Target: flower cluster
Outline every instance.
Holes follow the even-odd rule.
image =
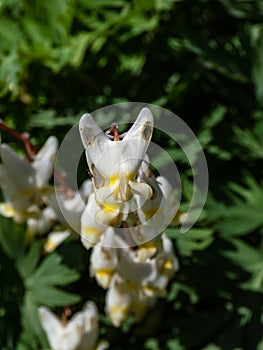
[[[51,252],[72,233],[72,226],[75,232],[79,232],[80,226],[80,218],[84,208],[83,200],[84,202],[90,193],[91,189],[91,181],[87,180],[82,186],[79,192],[70,191],[70,193],[63,189],[59,195],[55,195],[54,187],[49,185],[49,181],[54,171],[54,164],[58,147],[58,140],[53,136],[48,139],[43,147],[35,154],[25,157],[18,154],[14,151],[6,144],[0,144],[0,151],[2,162],[0,165],[0,183],[5,201],[0,204],[0,214],[6,217],[11,217],[17,222],[21,223],[26,221],[27,225],[26,235],[29,241],[36,235],[41,236],[48,234],[44,249],[49,253]],[[61,209],[69,215],[72,224],[69,225],[62,214]]]
[[[71,190],[66,184],[63,178],[61,178],[61,186],[56,195],[54,187],[48,183],[54,171],[54,164],[58,147],[58,143],[56,137],[50,137],[38,152],[28,152],[26,157],[19,155],[6,144],[0,144],[1,159],[0,170],[0,183],[2,190],[4,202],[0,203],[0,212],[3,216],[12,218],[19,223],[26,222],[26,236],[29,241],[38,236],[45,238],[44,251],[50,253],[63,241],[73,233],[79,232],[81,215],[84,209],[84,204],[92,190],[92,183],[89,179],[83,184],[79,192]],[[108,347],[107,342],[98,342],[98,313],[96,305],[92,302],[87,302],[82,310],[75,315],[68,321],[65,313],[60,321],[47,307],[39,307],[39,319],[45,331],[52,350],[102,350]],[[62,213],[67,213],[67,221]]]
[[[115,327],[119,327],[128,316],[133,316],[135,321],[140,321],[154,304],[157,298],[165,296],[168,284],[178,269],[178,261],[174,253],[172,242],[163,231],[176,216],[177,202],[171,186],[164,176],[155,177],[151,169],[147,152],[153,132],[153,116],[148,108],[142,109],[132,127],[124,134],[120,135],[115,124],[105,133],[98,126],[91,115],[85,114],[81,119],[79,125],[80,133],[92,179],[85,181],[79,191],[74,191],[69,187],[65,178],[59,173],[55,175],[58,182],[56,189],[48,183],[54,171],[54,164],[59,144],[55,137],[50,137],[39,151],[32,152],[31,145],[26,137],[25,142],[27,156],[23,157],[15,152],[6,144],[0,144],[0,150],[2,162],[0,166],[0,183],[5,201],[0,204],[0,213],[7,217],[11,217],[17,222],[26,222],[26,234],[28,241],[38,237],[45,237],[44,253],[50,253],[70,235],[79,238],[86,249],[92,249],[90,260],[90,276],[95,278],[99,286],[107,290],[105,311]],[[39,308],[39,319],[47,335],[52,350],[69,350],[102,349],[107,345],[98,342],[98,313],[94,302],[87,302],[82,310],[69,320],[64,315],[60,321],[50,310],[43,306]],[[23,141],[23,136],[14,131],[18,135]]]
[[[167,180],[161,176],[155,178],[149,167],[149,160],[146,154],[152,135],[153,127],[153,117],[149,109],[144,108],[129,131],[123,135],[119,135],[116,124],[106,134],[98,127],[91,115],[86,114],[81,119],[79,124],[82,141],[86,151],[86,156],[93,182],[94,192],[90,194],[87,205],[81,217],[81,239],[84,246],[88,249],[93,248],[91,256],[90,271],[91,276],[95,276],[98,284],[107,290],[106,299],[106,311],[113,324],[117,327],[130,315],[137,321],[141,320],[158,297],[165,295],[167,286],[171,278],[178,269],[178,262],[173,250],[172,242],[162,230],[171,222],[175,215],[176,209],[176,200],[171,187]]]

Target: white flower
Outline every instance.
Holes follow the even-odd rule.
[[[124,320],[129,316],[133,316],[136,321],[140,321],[145,315],[149,308],[153,306],[155,299],[147,296],[143,293],[142,289],[138,285],[127,282],[124,278],[117,274],[115,274],[111,281],[110,286],[107,292],[106,297],[106,312],[115,327],[119,327]]]
[[[41,307],[38,309],[40,321],[45,332],[52,350],[86,350],[93,349],[97,342],[98,336],[98,313],[96,305],[90,301],[85,304],[85,305],[82,311],[77,313],[67,322],[60,321],[55,314],[45,307]]]
[[[169,225],[175,216],[178,208],[179,203],[176,198],[171,185],[165,177],[161,176],[155,177],[152,173],[149,168],[149,160],[147,156],[146,156],[140,167],[138,177],[140,181],[143,181],[150,185],[153,190],[153,196],[148,200],[144,202],[140,196],[137,197],[138,205],[140,209],[138,212],[141,222],[145,222],[149,220],[152,227],[156,229],[161,225],[157,223],[162,223],[163,227],[165,227]]]
[[[27,238],[30,239],[36,235],[43,235],[47,233],[51,228],[57,219],[56,213],[54,211],[51,207],[48,206],[42,210],[36,218],[30,217],[32,218],[27,219],[27,223],[26,234]]]
[[[151,273],[142,280],[142,284],[145,295],[146,294],[149,296],[165,296],[167,286],[169,282],[176,272],[178,271],[179,267],[178,259],[176,257],[174,253],[172,242],[163,232],[162,237],[162,248],[157,254],[155,258],[148,260],[151,265]]]
[[[174,253],[171,240],[164,234],[161,235],[161,246],[159,241],[156,247],[156,255],[143,262],[140,261],[140,254],[122,249],[119,252],[119,257],[118,272],[124,277],[126,281],[143,289],[144,293],[150,296],[165,296],[167,286],[170,280],[179,267],[178,261]]]
[[[106,289],[108,288],[112,277],[116,270],[118,265],[118,248],[115,248],[116,238],[113,228],[109,227],[105,233],[102,236],[99,244],[95,245],[92,251],[90,259],[90,275],[91,277],[95,276],[97,283],[102,287]]]
[[[82,244],[87,248],[85,249],[89,249],[99,242],[102,233],[106,231],[108,227],[105,225],[96,220],[96,215],[101,209],[97,203],[95,199],[95,195],[93,192],[89,197],[88,202],[84,211],[82,214],[81,219],[81,238]]]
[[[136,180],[137,173],[141,163],[144,158],[152,135],[153,127],[153,117],[151,112],[147,108],[143,108],[140,113],[134,124],[121,140],[114,141],[110,140],[98,126],[89,114],[83,115],[79,124],[80,132],[83,144],[86,150],[87,161],[91,172],[93,176],[93,180],[96,192],[96,199],[98,203],[102,208],[99,220],[104,223],[112,222],[123,210],[123,202],[129,202],[132,198],[134,194],[138,194],[147,199],[151,197],[152,193],[151,187],[146,184]]]
[[[54,227],[53,231],[48,234],[47,240],[44,246],[44,250],[48,253],[50,253],[56,249],[66,238],[70,236],[73,231],[79,233],[80,231],[80,222],[82,213],[84,210],[86,201],[92,190],[92,182],[88,180],[84,182],[79,191],[72,191],[70,198],[67,198],[66,194],[62,193],[58,193],[50,192],[47,197],[54,213],[58,224]],[[32,223],[33,219],[30,219]]]
[[[76,232],[80,232],[80,224],[81,216],[85,208],[86,203],[88,198],[92,191],[92,183],[90,180],[86,180],[82,185],[79,191],[72,191],[72,195],[68,198],[65,193],[56,193],[52,192],[47,195],[51,207],[52,207],[56,214],[59,222],[64,225],[71,228]]]
[[[52,175],[56,152],[57,152],[58,144],[56,137],[49,137],[42,149],[38,152],[32,162],[14,152],[8,145],[4,144],[0,145],[0,149],[2,161],[0,168],[0,182],[6,203],[2,204],[0,208],[0,213],[9,217],[13,217],[17,221],[22,221],[26,218],[35,214],[42,199],[43,194],[47,192],[49,179]]]
[[[44,245],[44,250],[46,253],[50,253],[54,251],[64,240],[70,236],[71,232],[70,228],[65,230],[59,231],[60,230],[50,232]]]

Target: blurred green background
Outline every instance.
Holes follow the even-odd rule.
[[[46,340],[36,320],[35,312],[38,305],[45,304],[59,311],[65,305],[92,299],[98,303],[101,312],[100,327],[101,337],[110,341],[111,349],[185,350],[263,350],[263,189],[262,185],[263,129],[263,2],[259,0],[198,0],[194,1],[158,0],[129,1],[117,0],[1,0],[0,5],[0,117],[10,126],[21,132],[29,132],[33,143],[39,146],[53,133],[61,140],[84,112],[91,112],[106,105],[128,101],[137,101],[155,104],[167,108],[180,116],[195,132],[206,154],[210,177],[210,188],[206,206],[200,220],[188,234],[182,236],[177,229],[171,228],[166,231],[172,239],[180,261],[180,270],[171,283],[166,299],[160,300],[144,322],[135,326],[129,320],[119,329],[114,329],[104,315],[104,293],[88,275],[88,253],[75,241],[65,243],[54,253],[47,257],[42,256],[37,241],[29,247],[22,241],[24,226],[15,225],[9,220],[1,218],[0,248],[0,349],[34,350],[47,348]],[[184,204],[189,202],[189,185],[191,177],[180,158],[173,157],[182,173]],[[49,273],[50,280],[43,295],[31,287],[38,284],[42,275],[47,279]],[[51,271],[55,269],[62,276],[59,282],[53,281]],[[15,141],[9,136],[2,133],[2,142]],[[172,146],[163,145],[171,152]]]

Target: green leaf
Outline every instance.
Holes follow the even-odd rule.
[[[50,307],[70,305],[74,304],[80,301],[80,297],[78,295],[67,292],[61,289],[59,289],[53,286],[42,284],[38,284],[40,285],[33,285],[27,288],[32,293],[32,297],[35,303],[39,305],[45,305]]]
[[[42,249],[40,242],[34,241],[31,246],[29,252],[25,255],[22,256],[17,262],[17,268],[21,276],[25,279],[29,277],[33,273],[36,268],[40,258],[41,252],[41,247]]]
[[[47,347],[47,343],[45,335],[40,323],[38,316],[38,307],[34,300],[32,293],[28,291],[26,292],[21,310],[22,320],[22,325],[23,329],[21,333],[17,347],[18,350],[37,350],[41,347],[42,349]]]
[[[237,265],[242,267],[243,269],[251,274],[251,277],[248,282],[244,283],[243,286],[246,289],[257,291],[263,291],[263,254],[257,250],[257,249],[238,239],[231,239],[230,241],[233,246],[235,250],[223,252],[223,254],[230,259]]]
[[[196,250],[204,250],[214,241],[213,232],[211,229],[203,229],[191,228],[187,233],[182,234],[179,229],[172,228],[168,228],[165,232],[167,233],[168,237],[175,240],[178,248],[182,256],[190,256]]]
[[[225,237],[229,237],[239,235],[245,235],[262,226],[263,224],[263,218],[262,214],[263,210],[263,186],[259,184],[250,176],[246,176],[245,181],[246,187],[241,186],[234,183],[230,183],[229,187],[232,191],[232,200],[235,202],[230,206],[226,206],[222,204],[219,205],[210,199],[207,208],[207,216],[216,221],[214,225],[215,229],[221,233]]]
[[[53,253],[45,258],[41,264],[35,272],[31,276],[29,280],[28,278],[27,285],[29,286],[41,284],[39,285],[59,285],[63,286],[73,282],[77,280],[80,275],[66,266],[61,264],[62,259],[63,258],[56,253]]]
[[[58,254],[54,253],[45,258],[40,265],[36,270],[32,272],[31,276],[27,277],[25,281],[26,288],[31,292],[35,303],[40,304],[51,306],[61,306],[76,303],[80,299],[78,295],[75,295],[65,291],[58,289],[59,286],[64,286],[76,281],[79,277],[78,273],[71,269],[61,263],[62,259]]]
[[[212,129],[222,121],[227,111],[227,109],[225,106],[221,105],[220,105],[216,107],[212,112],[203,122],[203,123],[202,127],[205,129]]]
[[[18,259],[24,254],[25,246],[25,238],[24,225],[20,225],[15,223],[10,219],[5,218],[0,216],[0,243],[5,251],[11,258]]]
[[[151,338],[147,339],[147,340],[144,345],[144,349],[151,350],[160,350],[158,339],[154,338]]]

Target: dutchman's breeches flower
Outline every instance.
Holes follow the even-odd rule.
[[[49,137],[42,149],[35,155],[32,162],[13,151],[8,145],[4,144],[0,145],[0,149],[2,162],[0,166],[0,183],[4,196],[6,202],[1,204],[0,209],[0,213],[8,217],[13,217],[16,221],[21,222],[30,217],[36,217],[39,213],[39,206],[41,203],[43,196],[47,194],[50,189],[48,182],[53,172],[54,163],[58,145],[57,139],[54,137]]]
[[[140,321],[145,315],[150,308],[154,305],[155,299],[145,295],[140,287],[125,280],[124,278],[117,274],[115,274],[112,280],[106,295],[106,312],[115,327],[119,327],[124,320],[129,316],[133,316],[136,321]]]
[[[83,310],[77,313],[68,321],[65,319],[59,320],[55,314],[45,307],[40,307],[38,310],[40,322],[45,331],[52,350],[102,350],[107,348],[106,343],[98,343],[98,311],[96,306],[93,302],[89,301],[84,306]]]
[[[83,245],[88,249],[93,247],[91,258],[90,275],[95,277],[100,286],[107,289],[105,309],[114,326],[119,327],[126,318],[131,315],[138,321],[142,319],[158,297],[164,296],[169,282],[178,269],[178,261],[174,253],[171,240],[164,233],[160,234],[173,219],[176,211],[176,198],[170,185],[164,177],[160,176],[156,178],[149,168],[149,160],[146,153],[153,132],[153,118],[151,113],[148,109],[144,108],[131,128],[124,136],[118,134],[116,125],[109,131],[114,133],[112,139],[101,130],[90,115],[85,114],[80,121],[80,132],[94,186],[94,192],[90,196],[86,207],[81,218],[81,237]],[[122,228],[121,232],[116,230]]]
[[[129,202],[135,194],[148,199],[152,196],[152,188],[145,183],[137,181],[136,177],[141,163],[144,158],[152,135],[153,127],[153,117],[150,111],[146,108],[144,108],[131,128],[121,140],[119,136],[117,139],[111,140],[97,125],[91,115],[85,114],[81,119],[79,125],[82,141],[85,148],[88,165],[93,178],[97,202],[101,208],[98,218],[102,223],[114,226],[116,220],[117,226],[121,221],[119,217],[125,208],[124,221],[127,216],[127,206],[124,204]]]

